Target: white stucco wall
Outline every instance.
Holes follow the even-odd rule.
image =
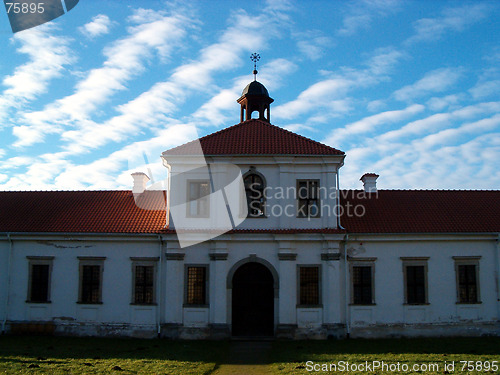
[[[181,337],[209,337],[211,326],[231,327],[231,291],[228,287],[228,274],[243,261],[260,261],[278,275],[279,289],[275,296],[275,328],[286,327],[293,330],[295,337],[326,337],[332,326],[344,333],[346,322],[346,310],[351,335],[355,337],[374,337],[395,335],[466,334],[499,333],[496,275],[498,245],[496,235],[350,235],[346,247],[343,235],[297,234],[225,234],[212,241],[181,249],[172,234],[163,237],[161,287],[158,283],[157,306],[132,306],[132,257],[159,257],[159,240],[154,236],[72,236],[14,236],[8,322],[55,322],[62,333],[134,335],[135,331],[146,331],[155,336],[160,312],[162,325],[189,329]],[[357,306],[350,304],[350,275],[345,289],[344,250],[347,246],[350,263],[359,258],[375,258],[375,305]],[[79,256],[105,257],[103,275],[102,305],[78,305]],[[405,305],[402,257],[428,257],[428,305]],[[53,256],[51,304],[26,303],[29,275],[27,256]],[[455,262],[456,256],[479,256],[479,272],[480,304],[457,304]],[[185,265],[207,265],[209,274],[209,307],[184,307]],[[297,306],[297,269],[298,265],[319,265],[321,269],[321,306],[306,308]],[[8,241],[0,241],[0,317],[5,317],[5,303],[7,288]]]

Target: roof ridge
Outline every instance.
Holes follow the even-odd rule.
[[[322,146],[331,148],[344,154],[346,154],[344,152],[338,149],[320,142],[304,136],[281,127],[277,125],[272,124],[261,120],[257,120],[265,124],[278,129],[282,131],[286,132],[296,137],[309,141],[314,142],[314,143]],[[251,120],[246,120],[249,121]]]
[[[212,138],[217,137],[245,126],[251,123],[257,123],[265,126],[270,129],[279,131],[302,141],[310,142],[316,146],[323,147],[328,149],[338,154],[345,155],[345,152],[320,142],[296,133],[284,128],[277,125],[271,124],[270,122],[259,119],[249,119],[228,127],[206,135],[204,136],[169,149],[163,152],[167,155],[175,150],[179,150],[183,148],[192,144],[197,141],[201,143],[205,142],[212,139]],[[314,154],[321,155],[320,153]]]

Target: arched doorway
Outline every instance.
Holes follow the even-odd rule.
[[[272,273],[265,265],[257,262],[249,262],[240,266],[234,273],[232,280],[232,334],[235,336],[270,336],[274,335],[274,279]]]

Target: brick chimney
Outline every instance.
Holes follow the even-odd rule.
[[[364,187],[364,191],[368,193],[376,193],[377,191],[376,181],[379,176],[378,174],[372,173],[365,173],[360,179],[363,183]]]
[[[136,172],[131,174],[132,178],[133,176],[134,182],[132,192],[134,195],[143,193],[146,189],[146,185],[147,183],[150,179],[149,178],[145,173],[141,172]]]

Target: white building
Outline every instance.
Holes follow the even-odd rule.
[[[265,87],[255,80],[246,87],[241,98],[241,123],[166,152],[161,157],[171,176],[181,176],[168,192],[144,190],[148,177],[137,172],[133,191],[0,192],[0,316],[3,332],[41,332],[65,334],[185,338],[224,338],[232,336],[270,336],[286,338],[369,337],[500,334],[500,191],[447,191],[377,190],[375,173],[363,175],[364,190],[338,192],[339,173],[345,153],[270,124],[270,98]],[[239,208],[228,211],[209,176],[217,175],[224,164],[236,165],[244,178],[247,199],[241,197]],[[208,218],[218,217],[229,216],[232,223],[243,221],[237,227],[203,242],[197,236]],[[195,239],[192,246],[183,247],[179,226],[166,207],[174,208],[172,201],[187,202],[177,214],[186,216],[191,229],[182,232]],[[199,169],[182,178],[186,165],[199,166],[200,147],[210,168],[209,175]],[[250,117],[257,110],[259,119]]]

